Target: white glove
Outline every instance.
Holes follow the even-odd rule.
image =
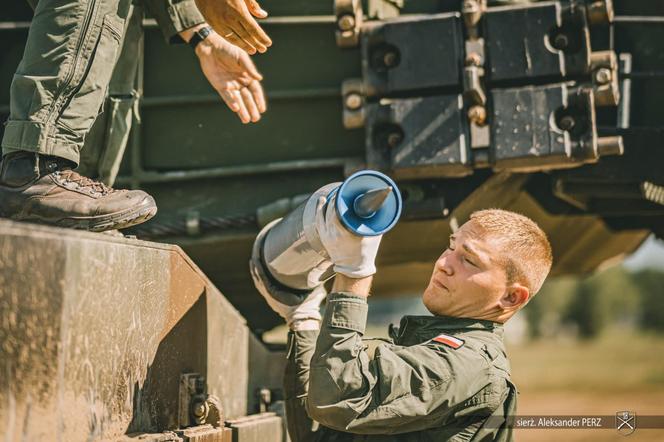
[[[360,236],[350,232],[341,222],[336,213],[334,193],[329,199],[326,206],[326,197],[321,197],[318,202],[316,218],[316,228],[322,244],[334,265],[333,270],[351,278],[363,278],[376,273],[375,260],[382,237],[382,235],[376,236]]]
[[[302,330],[318,330],[321,319],[320,308],[321,303],[325,298],[327,293],[323,285],[318,286],[309,293],[305,295],[298,295],[285,291],[271,282],[269,278],[266,274],[262,264],[252,259],[250,262],[250,271],[255,287],[274,311],[286,320],[287,324],[291,330],[299,331]]]

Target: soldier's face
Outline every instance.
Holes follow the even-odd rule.
[[[437,260],[430,280],[423,296],[423,301],[429,312],[438,315],[494,320],[500,309],[500,301],[508,289],[507,276],[501,259],[503,251],[501,244],[497,239],[483,234],[482,230],[470,220],[451,236],[449,246]]]

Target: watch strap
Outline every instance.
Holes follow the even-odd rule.
[[[192,50],[196,48],[198,44],[208,37],[213,31],[212,26],[206,26],[197,30],[196,30],[191,38],[188,43],[192,48]]]

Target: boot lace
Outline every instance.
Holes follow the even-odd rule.
[[[73,183],[77,185],[82,188],[90,189],[96,193],[103,195],[107,195],[115,190],[109,187],[102,183],[81,175],[76,172],[72,170],[64,170],[62,171],[56,172],[64,181]]]

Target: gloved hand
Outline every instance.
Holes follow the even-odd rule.
[[[322,244],[334,265],[334,272],[353,278],[363,278],[376,273],[375,260],[382,237],[382,235],[376,236],[360,236],[350,232],[341,222],[336,213],[335,198],[336,192],[329,196],[329,202],[325,197],[321,197],[318,202],[316,218],[316,228]]]
[[[285,291],[272,282],[259,259],[253,258],[250,261],[250,272],[256,288],[266,301],[271,308],[278,314],[285,319],[290,329],[295,331],[304,330],[317,330],[321,319],[320,310],[320,304],[326,298],[327,293],[323,285],[317,287],[309,293],[305,295],[298,295]]]

